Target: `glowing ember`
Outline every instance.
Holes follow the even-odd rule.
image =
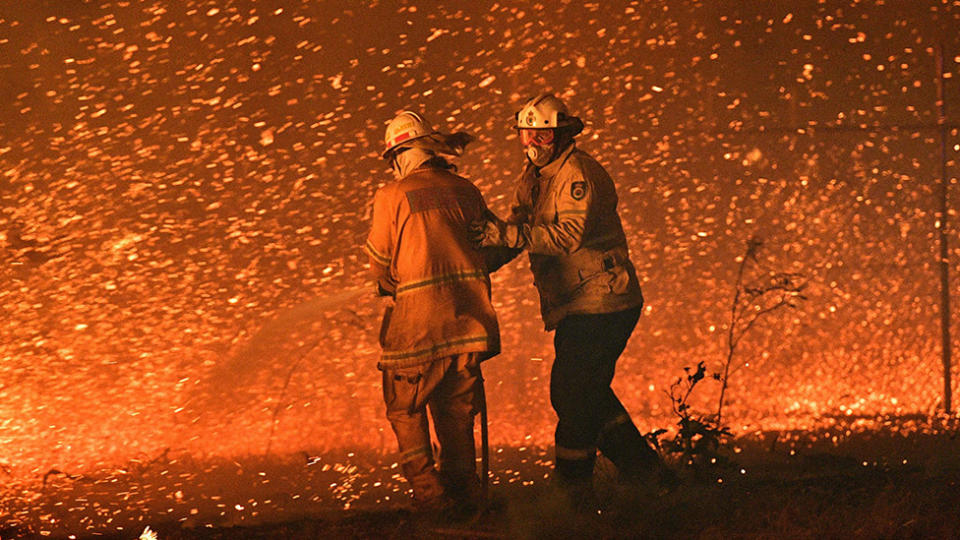
[[[307,512],[332,501],[337,509],[398,500],[406,488],[389,464],[396,446],[383,415],[376,361],[377,300],[352,294],[367,279],[361,247],[373,191],[389,177],[377,155],[384,122],[402,107],[421,108],[437,121],[480,136],[477,147],[460,161],[460,171],[480,185],[493,209],[504,216],[521,154],[508,120],[526,96],[555,89],[588,124],[580,141],[618,181],[621,211],[649,306],[618,368],[617,389],[644,432],[673,424],[665,387],[697,359],[722,360],[729,297],[744,240],[756,235],[767,241],[761,262],[769,269],[806,275],[808,302],[755,328],[738,350],[746,365],[732,378],[724,413],[739,434],[830,428],[839,418],[883,425],[878,415],[928,414],[942,407],[934,187],[940,164],[934,97],[934,36],[945,35],[947,96],[956,96],[960,63],[957,28],[957,2],[822,3],[799,10],[788,1],[737,4],[649,2],[493,4],[455,2],[418,8],[383,1],[333,14],[309,0],[289,0],[267,10],[256,2],[7,2],[0,11],[0,251],[0,307],[6,320],[0,335],[0,486],[0,500],[20,501],[14,520],[104,528],[122,511],[174,516],[190,524],[197,514],[236,524],[281,507]],[[543,448],[552,442],[554,418],[547,399],[552,337],[543,333],[526,264],[521,261],[492,276],[505,353],[487,364],[491,443],[499,447]],[[325,456],[360,448],[371,462],[310,460],[310,489],[281,502],[241,490],[243,501],[194,484],[201,462],[205,485],[282,483],[285,479],[231,465],[250,455]],[[48,485],[69,494],[81,482],[94,491],[119,482],[131,507],[68,498],[58,506],[41,495]],[[167,491],[145,500],[132,477],[162,481]],[[497,471],[499,483],[541,481],[512,471]],[[952,128],[946,157],[956,165],[959,133]],[[897,429],[922,434],[938,428],[919,420]],[[527,456],[538,471],[550,468],[547,453]],[[713,407],[714,387],[695,398],[696,406]],[[951,265],[955,294],[959,261],[955,233]],[[960,208],[954,177],[950,208]]]

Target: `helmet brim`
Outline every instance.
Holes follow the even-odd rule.
[[[533,130],[558,130],[571,129],[573,132],[572,136],[575,136],[583,131],[585,126],[581,119],[578,117],[570,116],[567,121],[560,125],[554,126],[523,126],[515,125],[511,127],[515,130],[518,131],[522,129]]]
[[[433,135],[433,133],[428,133],[411,138],[405,139],[384,150],[381,154],[381,158],[385,160],[389,160],[392,153],[396,152],[399,149],[408,145],[413,142]]]
[[[434,132],[420,136],[405,140],[382,153],[382,159],[390,159],[391,154],[402,148],[411,147],[418,147],[434,153],[452,156],[460,156],[466,146],[475,140],[475,137],[465,132],[458,132],[451,134],[446,134],[439,132]]]

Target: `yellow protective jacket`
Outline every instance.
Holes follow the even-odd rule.
[[[467,232],[468,224],[483,217],[486,207],[481,194],[471,182],[444,169],[422,166],[400,180],[384,186],[375,193],[371,228],[365,248],[370,258],[371,270],[381,290],[394,297],[394,302],[384,315],[380,336],[382,354],[378,368],[389,369],[426,364],[436,359],[463,353],[479,352],[482,361],[500,352],[498,321],[491,303],[490,282],[482,254],[473,247]]]
[[[529,164],[524,171],[516,193],[516,201],[510,221],[521,225],[526,238],[531,268],[540,297],[542,317],[547,330],[553,330],[567,314],[609,313],[643,305],[643,298],[633,265],[630,261],[626,239],[617,210],[618,199],[613,181],[601,165],[589,155],[571,144],[559,157],[539,170]]]

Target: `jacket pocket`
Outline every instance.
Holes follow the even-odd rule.
[[[388,414],[413,414],[418,408],[418,401],[421,383],[423,376],[418,369],[401,368],[393,370],[384,370],[383,375],[383,388],[384,400]]]

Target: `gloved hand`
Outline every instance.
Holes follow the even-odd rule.
[[[522,248],[525,244],[522,226],[505,222],[489,211],[479,220],[475,221],[469,225],[469,233],[472,241],[477,248],[488,247],[499,247]]]
[[[384,297],[395,297],[396,286],[392,283],[385,283],[382,281],[378,281],[376,285],[377,285],[377,296]]]

